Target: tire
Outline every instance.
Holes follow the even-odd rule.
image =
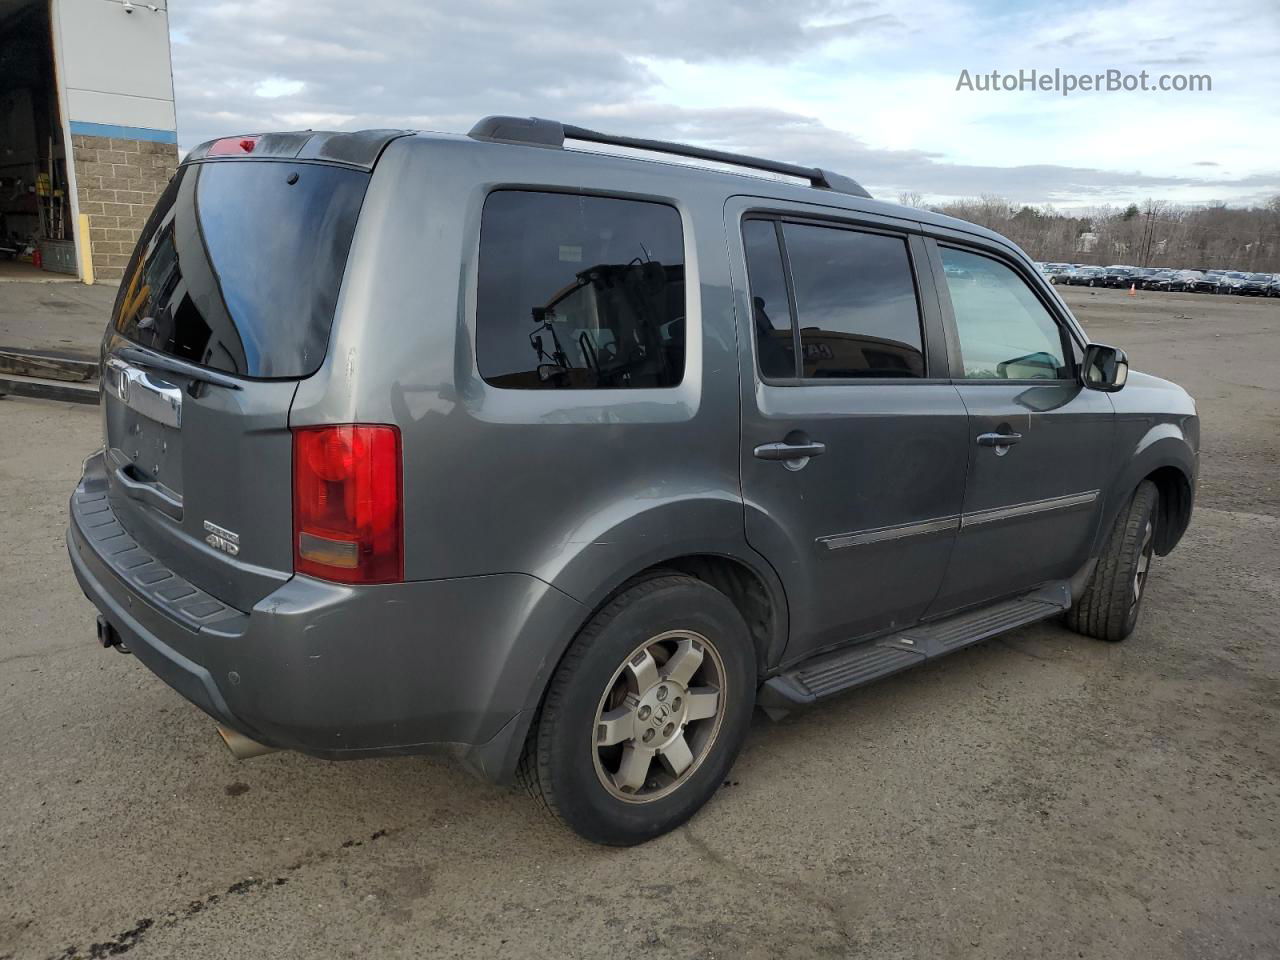
[[[613,846],[630,846],[664,834],[690,819],[716,792],[739,752],[748,730],[756,693],[755,651],[747,626],[737,608],[723,593],[699,580],[679,574],[663,574],[627,587],[596,613],[572,643],[553,676],[516,773],[520,782],[554,817],[587,840]]]
[[[1139,616],[1153,554],[1158,491],[1151,481],[1142,481],[1126,508],[1117,517],[1085,591],[1064,617],[1068,627],[1081,634],[1110,642],[1121,642],[1133,632]]]

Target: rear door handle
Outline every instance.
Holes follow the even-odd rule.
[[[754,450],[754,456],[762,460],[783,461],[798,460],[823,455],[826,451],[826,445],[819,442],[811,442],[796,444],[791,444],[783,442],[776,442],[759,445]]]
[[[1022,438],[1021,433],[985,433],[978,436],[976,439],[977,444],[981,446],[996,447],[1006,447],[1018,443]]]

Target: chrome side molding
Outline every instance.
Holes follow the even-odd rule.
[[[918,522],[889,526],[844,534],[840,534],[821,537],[817,540],[831,550],[852,546],[870,544],[908,537],[954,530],[961,526],[961,519],[958,515]]]
[[[832,550],[954,530],[1057,510],[1073,509],[1091,504],[1098,498],[1100,491],[1092,491],[1028,502],[952,516],[819,537],[816,542]]]
[[[1051,511],[1075,508],[1093,503],[1099,495],[1098,489],[1076,494],[1023,503],[964,514],[961,520],[961,526],[966,527],[1009,519]]]

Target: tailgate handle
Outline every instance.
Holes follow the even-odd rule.
[[[125,464],[116,468],[114,474],[115,478],[129,498],[145,503],[179,523],[183,518],[183,501],[168,493],[157,483],[136,479],[132,474],[133,464]]]
[[[182,392],[176,385],[154,378],[146,371],[133,366],[113,355],[106,360],[105,388],[127,406],[146,417],[173,428],[181,428]]]

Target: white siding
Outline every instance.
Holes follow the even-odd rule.
[[[133,12],[127,13],[121,0],[53,0],[58,81],[64,92],[69,121],[175,130],[167,0],[151,0],[151,5],[160,8],[158,13],[141,3],[135,3]]]

